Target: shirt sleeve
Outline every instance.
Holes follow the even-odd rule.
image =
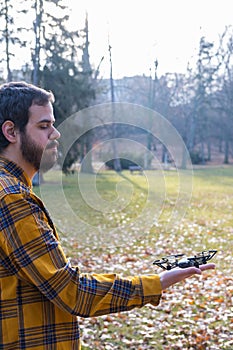
[[[132,308],[139,307],[149,303],[155,306],[159,303],[162,291],[159,275],[138,276],[123,278],[116,274],[89,274],[81,273],[78,267],[73,267],[65,255],[52,224],[51,221],[42,208],[34,201],[23,198],[20,194],[6,195],[2,204],[2,217],[1,230],[3,234],[1,238],[1,249],[0,253],[2,264],[9,272],[9,274],[14,275],[25,283],[29,283],[34,286],[48,299],[62,309],[74,315],[85,317],[102,315],[110,313],[132,310]]]

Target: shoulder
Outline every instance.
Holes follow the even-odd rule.
[[[19,194],[26,195],[26,196],[30,194],[30,188],[18,179],[14,177],[7,174],[0,174],[0,199],[7,195]]]

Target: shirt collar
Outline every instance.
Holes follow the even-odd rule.
[[[0,171],[3,171],[8,173],[12,175],[21,181],[26,185],[29,187],[32,187],[32,182],[31,180],[21,167],[20,167],[15,163],[4,157],[0,156]]]

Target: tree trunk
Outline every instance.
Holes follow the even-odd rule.
[[[229,141],[227,140],[225,140],[225,147],[224,160],[224,164],[229,164]]]
[[[8,0],[5,0],[5,32],[6,50],[6,54],[7,72],[7,80],[8,82],[12,81],[12,74],[10,68],[10,59],[9,44],[9,40],[10,38],[8,24],[9,24],[8,7]]]
[[[94,170],[92,164],[92,138],[91,131],[90,131],[85,134],[83,142],[84,142],[83,146],[83,152],[84,150],[85,148],[85,153],[84,155],[84,151],[82,155],[81,167],[80,171],[84,173],[94,173]],[[85,143],[85,147],[84,145]]]
[[[211,161],[211,143],[209,140],[207,144],[208,151],[208,155],[207,160],[210,161]]]
[[[33,58],[33,82],[36,86],[37,85],[39,84],[39,80],[40,60],[41,40],[41,32],[42,14],[43,4],[43,0],[36,0],[35,5],[36,18],[34,26],[35,40],[35,46]]]

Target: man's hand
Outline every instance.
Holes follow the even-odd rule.
[[[215,264],[211,263],[207,264],[205,264],[198,267],[200,268],[195,267],[181,268],[177,268],[167,271],[165,271],[159,274],[162,287],[162,291],[166,289],[172,285],[177,283],[185,279],[197,274],[197,275],[201,275],[203,271],[215,268]]]

